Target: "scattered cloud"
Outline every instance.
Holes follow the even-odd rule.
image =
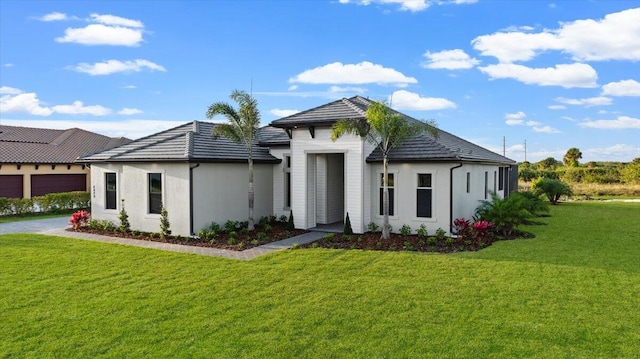
[[[523,125],[524,123],[524,119],[526,116],[525,112],[520,111],[516,113],[507,113],[505,116],[505,122],[506,124],[511,126],[518,125]]]
[[[569,116],[562,116],[561,119],[562,119],[573,122],[576,122],[579,121]]]
[[[111,114],[112,112],[111,110],[100,105],[96,105],[84,106],[83,102],[79,101],[75,101],[70,105],[57,105],[50,108],[57,113],[64,114],[75,115],[79,114],[83,114],[95,116],[103,116]]]
[[[584,159],[591,160],[599,160],[606,159],[610,161],[615,160],[623,162],[630,162],[632,159],[640,157],[640,146],[636,145],[620,144],[616,144],[611,146],[602,148],[588,148],[581,151],[583,153]]]
[[[640,60],[640,38],[638,34],[640,30],[640,8],[636,8],[608,14],[601,20],[587,19],[561,23],[557,29],[553,30],[546,29],[537,33],[509,32],[499,32],[489,35],[483,35],[476,38],[472,41],[473,47],[485,56],[493,56],[503,63],[510,63],[516,61],[527,61],[544,52],[552,50],[569,54],[575,61]]]
[[[12,63],[6,63],[1,66],[6,67],[8,67],[6,68],[12,67],[15,65]]]
[[[94,64],[80,63],[70,69],[72,69],[78,72],[89,74],[93,76],[100,75],[108,75],[120,72],[139,72],[145,68],[154,71],[154,70],[159,71],[166,72],[166,69],[162,66],[147,60],[141,59],[137,59],[135,60],[129,61],[109,60],[105,62],[96,63]]]
[[[406,76],[397,70],[390,68],[386,68],[381,65],[365,61],[357,64],[344,64],[340,62],[336,62],[304,71],[294,77],[289,79],[289,83],[328,84],[360,84],[375,83],[383,85],[386,84],[391,84],[402,87],[418,82],[415,78]]]
[[[534,132],[543,133],[547,133],[551,134],[560,133],[560,131],[552,127],[547,125],[548,126],[535,126],[532,128]]]
[[[138,109],[132,108],[126,108],[126,107],[121,110],[117,112],[117,114],[122,115],[131,115],[142,114],[143,112],[143,111]]]
[[[617,96],[640,96],[640,82],[631,79],[615,82],[611,82],[602,86],[602,95]]]
[[[288,91],[293,91],[297,89],[298,89],[298,85],[292,85],[288,87]]]
[[[430,69],[446,69],[450,70],[467,69],[472,68],[480,63],[480,61],[474,58],[472,58],[461,49],[455,49],[453,50],[445,50],[440,52],[432,53],[428,51],[423,54],[428,60],[421,64],[422,67]]]
[[[455,103],[449,100],[444,98],[422,97],[418,94],[404,90],[395,91],[390,97],[389,100],[391,107],[397,110],[414,110],[423,111],[436,110],[453,109],[457,107]]]
[[[532,68],[517,64],[511,64],[503,63],[477,68],[482,72],[488,75],[492,79],[506,79],[511,78],[526,84],[532,84],[542,86],[560,86],[566,88],[572,88],[576,87],[583,88],[591,88],[597,86],[597,80],[598,76],[596,72],[590,65],[581,63],[567,64],[559,64],[552,68]]]
[[[329,92],[338,92],[342,93],[347,92],[354,93],[363,93],[367,91],[365,88],[357,87],[348,87],[332,86],[329,88]]]
[[[596,97],[580,99],[572,99],[560,97],[555,99],[556,101],[564,104],[571,105],[576,105],[588,107],[599,106],[612,105],[612,98],[604,97],[600,97]]]
[[[283,117],[291,116],[292,115],[300,112],[299,110],[287,109],[282,109],[276,108],[269,111],[272,115],[282,118]]]
[[[138,87],[134,85],[126,85],[121,88],[128,89],[135,89]]]
[[[404,11],[417,12],[428,9],[432,4],[445,5],[456,4],[454,5],[471,4],[475,3],[479,0],[442,0],[438,1],[430,0],[339,0],[339,3],[346,4],[352,3],[366,6],[372,4],[379,4],[383,5],[390,4],[396,4],[400,6],[400,10]]]
[[[19,89],[6,86],[2,86],[1,88],[0,86],[0,95],[15,95],[23,93],[23,91]]]
[[[605,120],[585,121],[578,124],[579,126],[589,128],[618,130],[619,129],[640,129],[640,119],[627,116],[620,116],[616,119],[612,120]]]
[[[66,43],[68,42],[91,46],[96,45],[126,46],[131,47],[139,46],[143,39],[142,35],[144,26],[141,21],[124,18],[118,16],[110,15],[91,14],[89,20],[90,24],[82,28],[67,28],[63,37],[57,37],[54,41]]]
[[[40,21],[47,22],[58,21],[62,21],[70,19],[65,13],[56,12],[52,12],[52,13],[47,14],[40,17],[36,17],[35,19]]]
[[[541,123],[536,121],[530,121],[532,120],[528,121],[525,124],[530,127],[538,127],[544,124]]]
[[[560,105],[552,105],[548,106],[548,109],[555,110],[562,110],[566,109],[566,106]]]
[[[27,113],[31,115],[42,116],[48,116],[54,112],[51,108],[40,106],[40,102],[35,93],[28,93],[18,92],[20,93],[7,94],[1,97],[0,98],[0,113]],[[16,89],[8,88],[8,91],[18,90]]]

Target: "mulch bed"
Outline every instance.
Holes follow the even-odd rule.
[[[303,234],[309,232],[305,230],[293,230],[287,229],[287,223],[274,223],[269,230],[265,230],[263,226],[256,224],[254,232],[242,231],[237,231],[234,240],[230,241],[229,233],[218,233],[213,241],[208,239],[192,238],[181,236],[170,236],[163,239],[159,237],[158,233],[139,232],[135,231],[129,232],[112,231],[82,227],[77,230],[67,229],[70,231],[82,232],[108,236],[175,244],[203,247],[208,247],[231,250],[240,251]],[[260,236],[259,233],[265,233]]]

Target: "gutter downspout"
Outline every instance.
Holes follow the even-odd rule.
[[[463,166],[463,164],[461,161],[459,164],[455,166],[450,168],[450,183],[449,212],[449,219],[450,217],[449,225],[450,229],[449,232],[452,236],[453,232],[453,220],[454,222],[453,215],[453,172],[454,170]],[[457,160],[460,160],[459,156]]]
[[[196,163],[196,165],[194,166],[189,165],[189,185],[190,191],[189,195],[190,225],[190,233],[193,237],[195,235],[194,230],[194,220],[193,216],[194,212],[194,204],[193,197],[194,199],[193,190],[193,171],[194,169],[199,167],[201,163]]]

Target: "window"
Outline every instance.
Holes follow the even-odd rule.
[[[148,176],[149,207],[149,213],[160,214],[162,207],[162,177],[160,173],[149,173]]]
[[[503,167],[499,167],[499,171],[498,173],[499,177],[498,182],[498,188],[499,190],[503,190],[504,188],[504,172],[505,168]]]
[[[389,215],[392,216],[394,215],[394,173],[388,173],[387,182],[389,198]],[[384,214],[384,200],[383,202],[384,194],[384,189],[383,185],[384,174],[380,174],[380,179],[379,214],[382,215]]]
[[[285,209],[290,209],[291,207],[291,158],[289,155],[285,155],[284,158],[284,187],[284,205]]]
[[[494,178],[493,185],[493,192],[496,193],[497,191],[496,192],[497,186],[497,173],[495,170],[494,173],[493,180]]]
[[[487,199],[488,197],[488,173],[489,172],[485,171],[484,176],[484,199]]]
[[[470,193],[470,172],[467,172],[466,175],[466,193]]]
[[[417,212],[416,216],[423,218],[432,218],[432,174],[418,174],[417,192],[416,196],[417,200]]]
[[[106,198],[105,203],[105,209],[117,209],[117,199],[116,201],[117,196],[116,173],[105,173],[105,194]]]

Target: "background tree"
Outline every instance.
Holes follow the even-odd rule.
[[[572,192],[569,186],[563,182],[559,180],[547,178],[539,178],[532,183],[532,190],[537,194],[543,194],[549,199],[550,203],[554,205],[557,204],[561,196],[571,196]]]
[[[346,134],[358,135],[381,150],[383,158],[383,215],[382,238],[387,240],[390,236],[389,213],[388,170],[388,158],[389,152],[409,138],[420,133],[427,132],[437,138],[438,132],[435,122],[431,121],[422,121],[412,120],[392,110],[383,103],[374,101],[368,108],[366,113],[365,120],[349,120],[343,119],[338,121],[333,125],[331,135],[332,141],[335,141],[343,135]]]
[[[563,158],[563,164],[568,167],[577,167],[579,164],[579,159],[583,158],[582,157],[582,154],[578,148],[572,147],[566,153]]]
[[[549,157],[537,163],[537,167],[540,169],[546,169],[553,170],[557,167],[558,163],[559,162],[552,157]]]
[[[253,161],[252,152],[254,143],[256,138],[260,123],[260,114],[257,108],[257,100],[247,93],[239,90],[234,90],[229,97],[239,105],[237,110],[233,108],[230,104],[223,102],[217,102],[209,106],[206,116],[210,119],[219,114],[224,116],[230,123],[218,124],[213,128],[213,137],[222,136],[237,143],[241,143],[246,147],[248,154],[249,180],[248,189],[248,203],[249,207],[248,230],[254,230],[254,202],[255,196],[253,174]]]

